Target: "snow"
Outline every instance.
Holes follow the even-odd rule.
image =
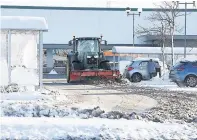
[[[17,67],[13,69],[11,75],[12,73],[12,83],[15,83],[19,85],[38,85],[39,83],[39,78],[35,70],[23,68],[24,67]]]
[[[186,91],[195,92],[197,91],[197,87],[192,88],[188,87],[184,87],[182,88],[178,87],[175,83],[170,81],[170,79],[166,76],[168,75],[164,75],[164,77],[160,78],[158,76],[151,79],[152,80],[144,81],[140,81],[142,82],[135,84],[138,86],[147,87],[158,88],[166,90],[177,91]],[[134,84],[133,82],[132,84]]]
[[[39,84],[38,69],[38,60],[37,55],[38,57],[37,43],[38,31],[18,31],[14,30],[16,31],[12,31],[11,40],[11,83],[13,83],[24,86],[25,85],[33,85],[35,86]],[[0,86],[4,86],[8,85],[8,71],[7,56],[6,39],[6,32],[1,32],[1,52],[0,61],[1,67],[0,71],[2,76],[0,78],[1,79]]]
[[[185,61],[197,61],[197,55],[193,55],[189,56],[185,57],[187,58],[183,58],[183,57],[176,60],[176,62]]]
[[[65,139],[72,138],[89,139],[93,138],[102,139],[162,139],[193,139],[197,137],[196,128],[195,126],[190,126],[185,124],[169,123],[160,123],[148,122],[137,120],[119,120],[99,119],[95,118],[91,119],[65,118],[48,118],[44,117],[38,118],[22,117],[24,118],[12,117],[2,117],[1,120],[1,139],[11,138],[12,139]]]
[[[13,92],[15,93],[11,93],[5,94],[1,93],[0,98],[3,102],[3,100],[5,101],[7,100],[12,101],[10,100],[15,101],[20,100],[20,101],[24,100],[22,101],[31,100],[36,100],[44,98],[39,92]]]
[[[57,73],[53,68],[49,74],[57,74]]]
[[[130,61],[119,61],[119,70],[121,74],[123,74],[126,66],[130,64],[132,62]]]
[[[159,58],[153,58],[149,57],[151,58],[139,57],[137,58],[135,58],[134,61],[138,61],[139,59],[139,61],[148,60],[153,59],[151,60],[159,61]]]
[[[112,48],[112,52],[114,53],[125,54],[132,54],[130,53],[135,54],[162,54],[162,52],[161,47],[133,47],[119,46],[115,46]],[[187,47],[187,55],[196,55],[197,51],[197,48],[191,48]],[[174,52],[175,56],[177,54],[184,54],[184,48],[182,47],[178,47],[174,48]],[[165,54],[171,54],[171,47],[165,47]]]
[[[8,85],[8,73],[7,64],[5,59],[0,58],[0,86],[4,86]]]
[[[37,30],[37,31],[39,30],[46,31],[48,30],[48,26],[45,19],[41,17],[30,17],[14,16],[1,16],[1,23],[0,21],[1,25],[1,30],[7,30],[11,29],[18,30]]]

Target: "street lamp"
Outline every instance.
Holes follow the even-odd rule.
[[[143,10],[138,8],[138,13],[131,13],[131,10],[128,6],[126,9],[127,16],[128,16],[132,15],[133,17],[133,47],[135,42],[134,41],[135,35],[134,30],[135,26],[134,22],[135,20],[135,16],[140,16],[142,11]]]
[[[172,2],[177,3],[177,7],[178,6],[181,4],[185,5],[185,40],[184,53],[184,58],[186,58],[186,53],[187,41],[186,37],[187,31],[186,33],[187,29],[186,31],[187,27],[186,28],[187,25],[187,21],[186,23],[187,17],[187,5],[191,5],[192,4],[194,8],[196,4],[195,1],[191,2],[184,2],[184,3],[177,1],[176,2],[174,1]]]

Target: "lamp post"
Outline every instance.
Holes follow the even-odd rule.
[[[177,5],[179,6],[181,4],[185,5],[185,38],[184,36],[185,41],[184,52],[184,58],[186,58],[186,53],[187,41],[186,37],[187,31],[187,26],[186,28],[187,24],[187,21],[186,23],[187,17],[187,5],[191,5],[192,4],[195,8],[195,1],[191,2],[182,2],[176,1]],[[173,2],[174,2],[174,1],[173,0]]]
[[[138,9],[138,13],[131,13],[130,14],[131,10],[128,6],[126,9],[127,16],[128,16],[132,15],[133,17],[133,47],[135,43],[135,32],[134,31],[135,25],[134,20],[135,22],[135,16],[140,16],[142,11],[142,9]]]

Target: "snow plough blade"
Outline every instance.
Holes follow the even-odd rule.
[[[120,72],[117,70],[73,70],[75,71],[71,71],[69,76],[70,82],[75,81],[80,81],[95,80],[100,79],[98,80],[103,79],[120,79],[121,77]]]

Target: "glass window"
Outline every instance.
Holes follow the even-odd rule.
[[[99,52],[98,41],[99,40],[78,40],[78,48],[77,46],[78,52]]]
[[[148,65],[148,62],[146,61],[142,61],[139,65],[143,67]]]
[[[197,67],[197,62],[193,62],[192,65],[196,67]]]

